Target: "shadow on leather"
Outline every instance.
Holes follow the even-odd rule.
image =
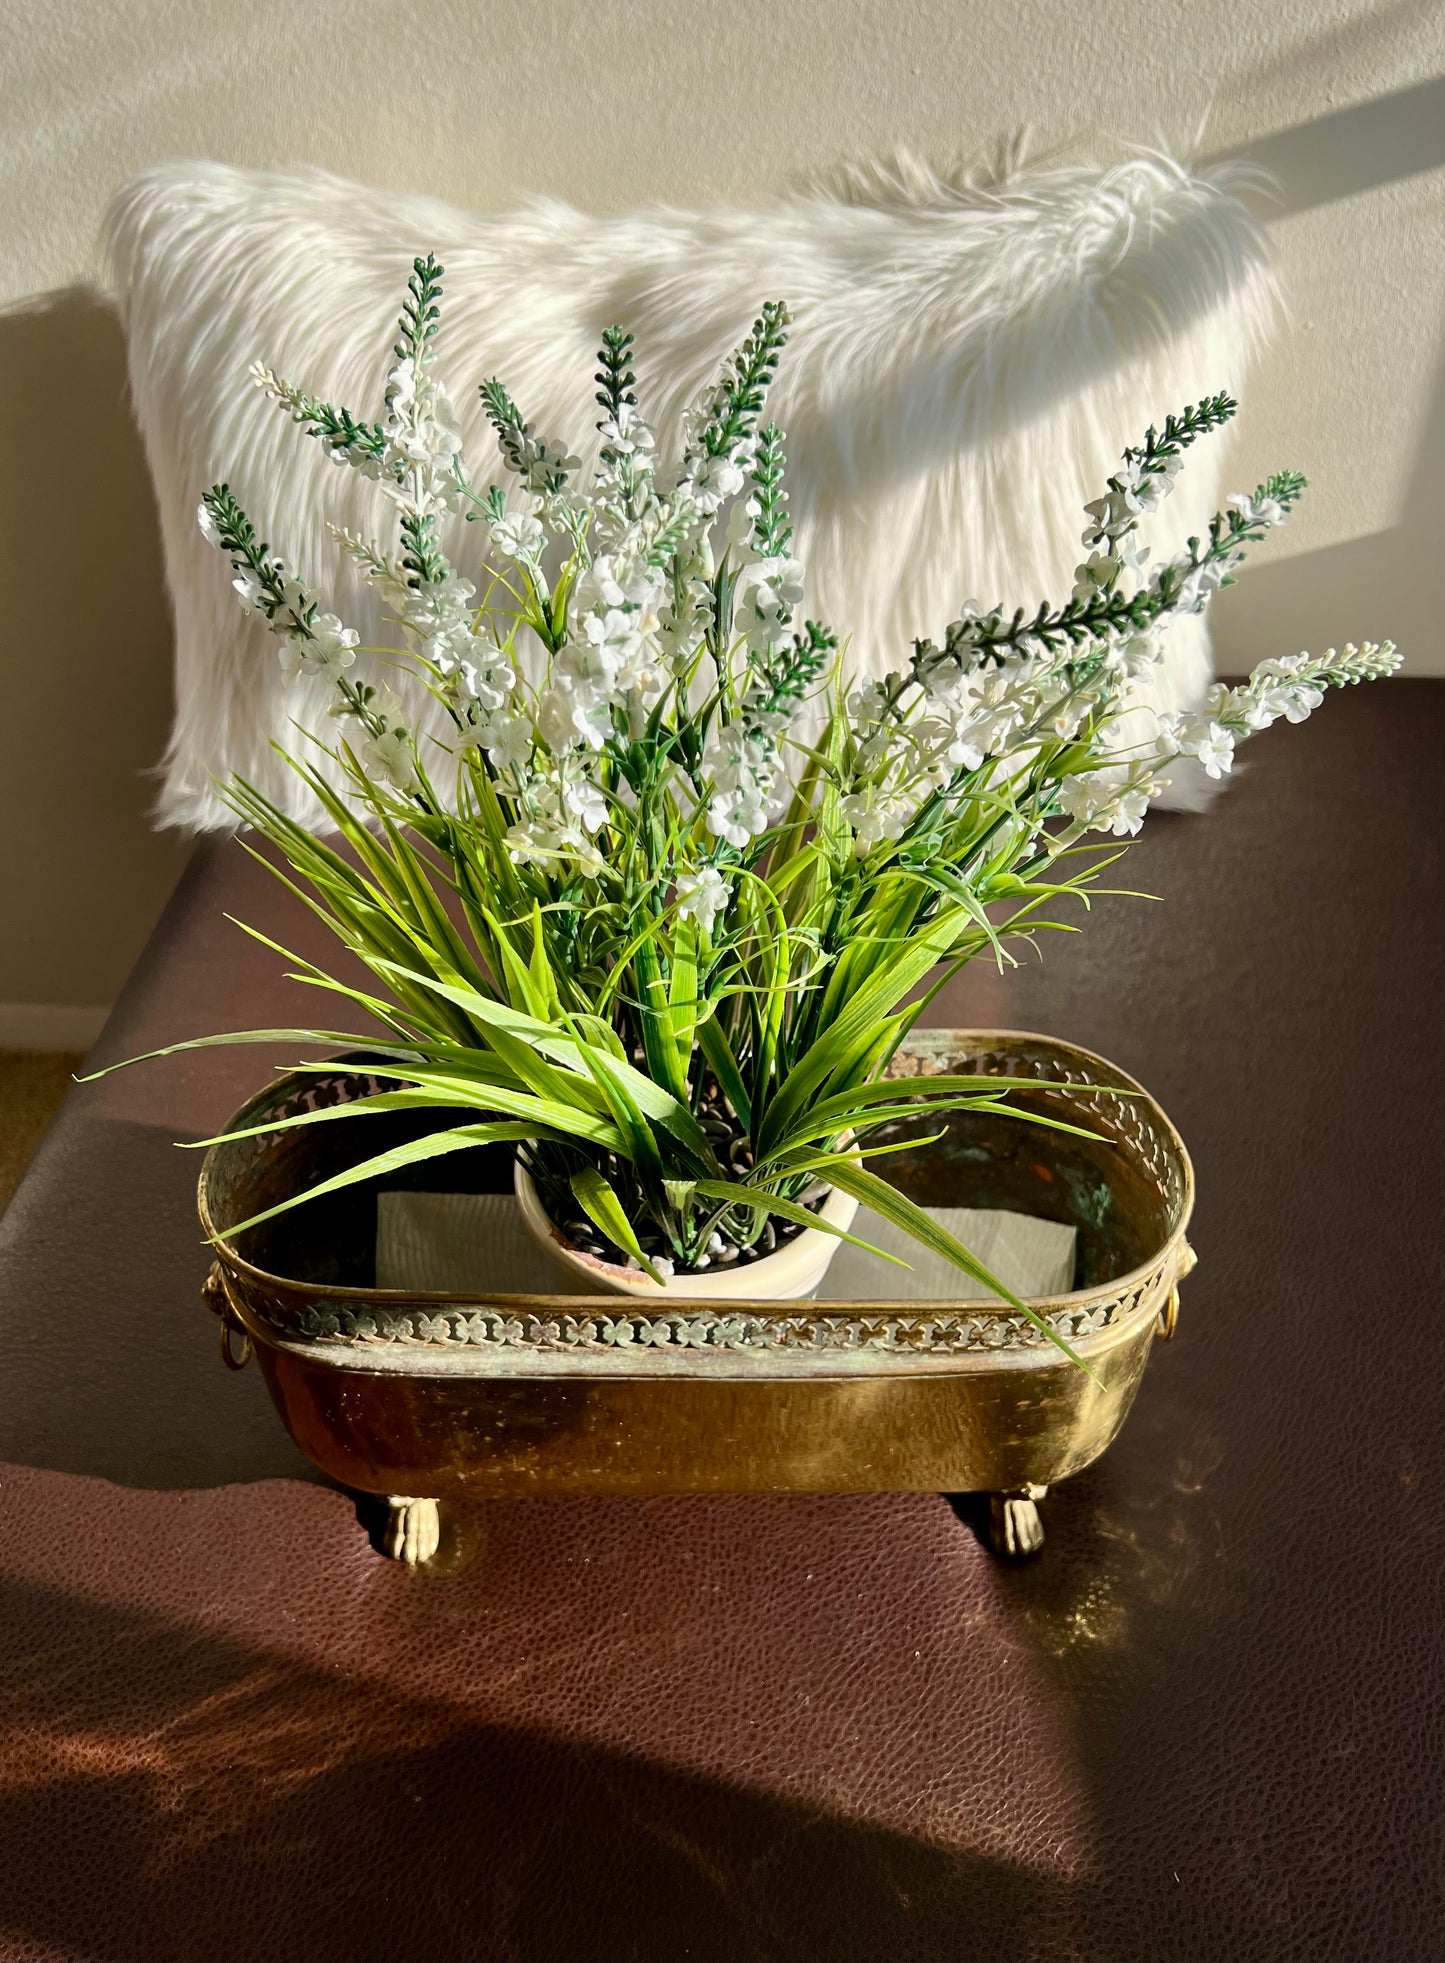
[[[48,1952],[106,1959],[212,1956],[350,1962],[361,1956],[577,1958],[726,1959],[1018,1958],[1070,1954],[1157,1955],[1158,1926],[1119,1946],[1130,1912],[1106,1885],[1048,1874],[1048,1849],[1019,1848],[1017,1865],[962,1844],[941,1845],[555,1734],[482,1722],[449,1703],[156,1622],[151,1617],[17,1587],[2,1598],[13,1660],[28,1639],[65,1630],[65,1667],[36,1671],[8,1694],[0,1782],[0,1864],[8,1934]],[[1258,1923],[1247,1934],[1196,1900],[1189,1915],[1188,1954],[1223,1958],[1262,1952]],[[961,1818],[957,1841],[997,1839],[999,1818]]]
[[[199,1154],[178,1151],[169,1128],[104,1118],[84,1109],[62,1115],[0,1224],[0,1459],[139,1487],[192,1488],[278,1477],[321,1477],[288,1439],[256,1369],[230,1374],[220,1362],[217,1324],[200,1299],[210,1259],[194,1210]],[[71,1104],[88,1107],[94,1095],[82,1088]]]

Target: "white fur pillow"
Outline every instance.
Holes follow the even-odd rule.
[[[320,172],[270,173],[183,162],[151,169],[122,190],[107,221],[107,256],[127,328],[133,401],[157,488],[176,627],[176,716],[159,807],[163,822],[198,829],[231,824],[211,781],[237,771],[307,823],[318,816],[268,743],[323,724],[325,684],[285,686],[264,630],[236,608],[225,567],[195,527],[200,491],[225,477],[273,546],[369,644],[390,642],[374,596],[325,531],[326,519],[390,540],[385,500],[359,473],[337,471],[247,380],[254,359],[361,416],[377,414],[400,300],[414,255],[433,251],[447,268],[440,371],[451,383],[476,477],[499,467],[475,385],[497,373],[534,427],[585,453],[596,415],[592,377],[601,328],[620,321],[636,333],[639,392],[664,444],[674,440],[681,411],[770,297],[788,301],[796,322],[770,409],[787,433],[797,550],[809,573],[808,610],[851,636],[854,664],[879,672],[899,663],[914,635],[938,632],[968,598],[1018,605],[1066,595],[1081,551],[1082,507],[1151,422],[1220,387],[1238,391],[1274,310],[1274,284],[1260,236],[1223,172],[1197,175],[1153,157],[1100,172],[1053,170],[974,189],[909,163],[853,173],[754,210],[650,211],[602,220],[545,200],[500,217],[479,218],[428,198],[368,190]],[[1218,442],[1193,451],[1155,549],[1201,531],[1221,491]],[[1152,690],[1158,706],[1182,706],[1200,696],[1211,672],[1204,628],[1180,621]],[[475,527],[458,541],[461,557],[477,550]]]

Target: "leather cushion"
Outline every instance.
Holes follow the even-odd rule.
[[[1003,1568],[978,1543],[975,1504],[934,1495],[512,1503],[449,1512],[436,1565],[410,1573],[373,1553],[350,1498],[311,1479],[272,1414],[256,1371],[226,1377],[197,1291],[207,1264],[192,1211],[196,1160],[170,1143],[215,1129],[285,1050],[205,1051],[75,1091],[0,1229],[0,1632],[0,1956],[18,1958],[916,1959],[1421,1959],[1439,1956],[1442,1469],[1442,865],[1445,684],[1395,683],[1353,693],[1251,746],[1248,769],[1207,819],[1155,817],[1117,879],[1168,901],[1102,900],[1082,936],[1002,979],[979,964],[934,1006],[942,1022],[1054,1029],[1118,1059],[1162,1098],[1197,1159],[1199,1268],[1116,1447],[1044,1504],[1049,1542],[1033,1564]],[[230,843],[198,853],[102,1040],[108,1058],[190,1033],[315,1016],[314,999],[220,917],[226,907],[305,950],[320,946],[296,908]]]

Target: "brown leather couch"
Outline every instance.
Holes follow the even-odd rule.
[[[1152,818],[1118,882],[1166,897],[1101,901],[1080,940],[1050,937],[1047,967],[966,975],[937,1006],[938,1021],[1055,1030],[1117,1059],[1158,1093],[1194,1151],[1200,1196],[1178,1340],[1156,1354],[1125,1432],[1103,1461],[1049,1498],[1043,1555],[1011,1569],[984,1551],[971,1504],[931,1495],[512,1502],[449,1515],[438,1562],[415,1573],[377,1557],[352,1498],[319,1482],[285,1439],[255,1371],[227,1377],[198,1291],[207,1263],[192,1208],[196,1160],[171,1144],[215,1129],[286,1050],[207,1051],[74,1091],[0,1230],[0,1955],[10,1959],[639,1959],[881,1959],[1146,1959],[1405,1963],[1442,1954],[1441,1771],[1445,935],[1445,684],[1394,682],[1331,701],[1305,730],[1271,731],[1209,816]],[[220,916],[228,909],[304,948],[316,940],[298,911],[234,845],[199,850],[101,1041],[106,1059],[197,1032],[309,1018],[314,1001]]]

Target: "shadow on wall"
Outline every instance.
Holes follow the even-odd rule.
[[[1415,672],[1441,672],[1440,620],[1445,606],[1445,561],[1438,546],[1445,529],[1445,354],[1443,349],[1430,402],[1424,405],[1415,454],[1396,526],[1289,559],[1262,557],[1251,564],[1246,588],[1222,593],[1213,616],[1217,667],[1224,673],[1241,672],[1268,655],[1387,636],[1397,640]],[[1203,168],[1229,161],[1256,164],[1277,180],[1266,216],[1284,219],[1445,165],[1445,79],[1444,75],[1206,158]],[[1397,330],[1406,335],[1439,334],[1441,322],[1400,321]],[[1349,414],[1349,376],[1339,377],[1340,412]]]
[[[1292,216],[1445,164],[1445,75],[1343,109],[1203,159],[1204,170],[1226,162],[1248,162],[1269,173],[1279,187],[1269,203],[1273,217]]]
[[[1391,528],[1287,559],[1251,561],[1247,584],[1222,593],[1213,614],[1216,667],[1223,674],[1242,672],[1264,657],[1389,636],[1402,647],[1408,668],[1417,674],[1445,673],[1441,635],[1445,604],[1445,560],[1439,545],[1445,533],[1445,354],[1443,350],[1431,399],[1421,423],[1417,451],[1403,495],[1400,521]]]
[[[170,717],[170,632],[155,515],[144,458],[127,406],[124,344],[119,324],[106,302],[88,289],[69,289],[0,315],[0,387],[12,466],[0,476],[0,573],[8,625],[0,646],[8,727],[1,810],[8,848],[0,865],[0,1003],[102,1004],[114,997],[186,855],[181,841],[150,832],[147,816],[153,790],[145,774],[162,751]]]

